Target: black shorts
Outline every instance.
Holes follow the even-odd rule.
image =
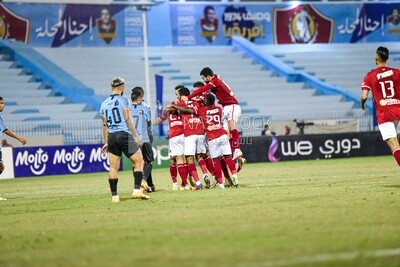
[[[131,134],[123,131],[120,132],[110,133],[109,132],[108,141],[108,152],[113,154],[117,156],[121,156],[123,152],[128,158],[129,158],[139,150],[139,146],[138,145]]]
[[[152,145],[148,142],[144,143],[143,142],[142,151],[143,158],[145,163],[149,163],[153,161],[154,161],[154,155],[152,147]]]

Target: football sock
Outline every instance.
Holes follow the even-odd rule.
[[[190,163],[192,164],[188,164],[188,168],[189,172],[192,176],[196,183],[199,181],[199,177],[197,173],[196,167],[194,163]]]
[[[151,163],[145,163],[143,170],[143,177],[144,175],[145,179],[143,179],[147,181],[149,176],[150,176],[153,166]]]
[[[214,170],[213,159],[212,161],[211,157],[207,156],[207,158],[205,160],[208,171],[212,174],[210,175],[215,175]]]
[[[207,174],[208,172],[205,160],[204,159],[200,159],[199,158],[198,163],[201,169],[203,174]]]
[[[170,164],[170,172],[171,178],[174,184],[175,183],[177,182],[177,174],[178,170],[177,169],[177,165],[173,164]],[[179,165],[181,165],[180,163]]]
[[[231,133],[232,139],[232,147],[235,149],[240,149],[240,137],[238,132],[237,129],[233,129],[230,133]]]
[[[394,152],[393,150],[393,155],[398,165],[400,166],[400,148],[396,149]]]
[[[225,179],[226,178],[230,178],[229,170],[228,169],[227,164],[224,158],[221,158],[220,162],[221,168],[224,174]]]
[[[225,159],[226,163],[230,170],[232,174],[236,174],[237,172],[235,165],[235,163],[233,161],[231,156],[225,156]]]
[[[150,171],[150,173],[147,180],[148,184],[148,186],[153,187],[151,186],[155,186],[154,185],[152,177],[152,173]]]
[[[214,170],[215,176],[219,184],[223,184],[222,173],[221,164],[219,159],[216,159],[214,162]]]
[[[116,179],[109,179],[109,183],[112,195],[113,196],[114,196],[118,195],[117,190],[118,178],[114,178]]]
[[[185,164],[178,164],[178,168],[177,168],[182,181],[181,185],[187,185],[188,171],[186,167],[186,166],[183,165]],[[175,176],[175,180],[177,180],[176,178]]]
[[[134,189],[136,190],[140,190],[142,178],[143,178],[143,172],[135,172],[133,173],[134,179]]]

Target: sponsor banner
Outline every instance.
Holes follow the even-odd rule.
[[[102,154],[101,149],[102,145],[78,145],[74,146],[49,146],[13,148],[14,173],[15,177],[43,176],[52,175],[72,174],[109,171],[109,163],[107,154]]]
[[[2,4],[0,2],[0,39],[12,39],[20,41],[27,43],[29,39],[30,21],[26,18],[20,16],[12,11]]]
[[[86,46],[92,47],[103,46],[118,46],[131,47],[143,45],[142,32],[142,24],[141,13],[136,10],[134,6],[118,5],[89,5],[67,4],[27,4],[23,3],[13,4],[14,3],[4,4],[0,3],[0,38],[5,39],[17,39],[33,46],[44,47],[52,47],[69,46],[73,47]],[[22,34],[25,28],[29,29],[27,34],[23,38],[16,33]]]
[[[319,135],[303,135],[283,136],[253,137],[243,138],[241,146],[247,162],[275,162],[292,160],[321,159],[352,157],[365,156],[390,155],[390,150],[382,139],[380,132],[361,132],[359,133],[327,134]]]
[[[369,4],[297,4],[242,5],[238,6],[217,4],[213,5],[197,5],[171,4],[171,25],[173,33],[173,45],[225,45],[231,43],[231,35],[242,36],[256,44],[331,43],[383,42],[388,41],[400,41],[400,19],[399,15],[400,5],[396,3],[385,3]]]
[[[400,4],[394,2],[380,3],[341,3],[329,4],[325,3],[307,4],[297,3],[245,4],[235,5],[216,3],[211,5],[187,3],[174,3],[166,2],[159,6],[152,7],[148,13],[149,23],[149,46],[230,45],[232,36],[242,36],[256,44],[327,43],[344,43],[389,42],[400,41]],[[117,47],[137,47],[143,45],[141,13],[133,6],[127,5],[44,4],[20,3],[0,3],[0,39],[16,39],[37,47],[102,47],[106,46]]]

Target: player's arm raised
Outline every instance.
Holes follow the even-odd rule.
[[[211,83],[209,83],[207,84],[202,87],[201,87],[193,92],[189,95],[188,94],[187,98],[190,99],[203,93],[204,92],[205,92],[214,88],[216,87]]]

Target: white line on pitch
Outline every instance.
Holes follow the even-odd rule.
[[[315,263],[320,262],[325,262],[337,260],[352,260],[362,256],[367,257],[383,257],[400,255],[400,248],[395,248],[393,249],[384,249],[371,251],[361,252],[348,252],[327,254],[323,254],[311,256],[306,256],[289,259],[285,259],[270,261],[266,261],[254,264],[254,266],[272,267],[279,266],[287,266],[299,264]],[[239,266],[250,266],[253,264],[244,263]]]

